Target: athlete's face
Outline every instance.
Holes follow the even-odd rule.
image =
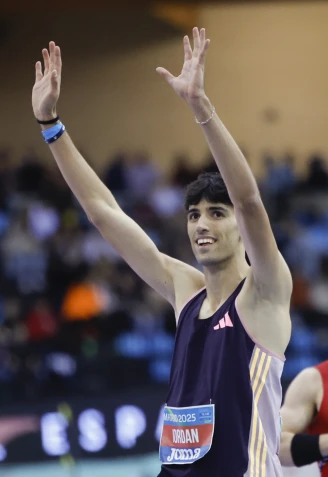
[[[203,266],[207,266],[218,265],[232,257],[236,253],[237,249],[240,245],[241,240],[233,207],[222,203],[212,203],[202,200],[199,204],[190,206],[188,212],[188,233],[193,251],[198,262]]]

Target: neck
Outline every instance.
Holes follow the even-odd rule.
[[[245,278],[250,267],[247,263],[244,257],[240,260],[235,256],[219,264],[212,267],[204,267],[204,272],[207,295],[208,306],[212,309],[215,310],[220,307],[237,287],[240,282]]]

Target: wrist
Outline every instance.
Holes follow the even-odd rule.
[[[40,124],[41,130],[42,131],[44,131],[51,128],[57,124],[60,123],[60,119],[58,119],[55,123],[49,124],[43,125],[45,124]]]
[[[209,99],[206,95],[202,95],[204,96],[199,97],[188,102],[189,106],[193,113],[196,119],[201,122],[205,121],[211,116],[213,107]]]
[[[50,127],[51,128],[47,127],[47,128],[42,130],[42,135],[44,139],[44,140],[48,145],[52,144],[60,138],[64,133],[66,129],[64,125],[60,122],[62,121],[57,121],[58,122]],[[48,126],[46,125],[41,125],[44,126]]]
[[[319,438],[319,445],[320,451],[323,457],[327,457],[328,455],[328,434],[321,434]]]
[[[54,110],[47,112],[36,111],[35,110],[34,115],[37,121],[50,121],[57,117],[57,114],[56,109],[52,109]]]

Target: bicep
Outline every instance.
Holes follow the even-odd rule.
[[[283,432],[287,432],[295,434],[305,432],[308,427],[311,423],[315,414],[316,377],[315,375],[316,371],[310,368],[301,372],[292,382],[287,390],[284,403],[281,409],[282,425]]]
[[[272,295],[281,300],[285,301],[289,300],[292,289],[292,281],[290,272],[285,262],[278,249],[268,216],[260,197],[258,197],[239,207],[235,205],[235,212],[238,225],[245,248],[251,264],[253,279],[256,287],[267,296]]]
[[[296,434],[300,433],[304,433],[310,424],[313,417],[313,413],[311,407],[303,404],[299,404],[295,406],[284,405],[281,410],[282,426],[282,431],[288,433]]]

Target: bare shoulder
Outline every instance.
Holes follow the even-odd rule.
[[[286,401],[295,401],[299,400],[303,398],[309,399],[315,402],[318,394],[322,388],[322,381],[320,373],[316,368],[312,367],[308,367],[301,371],[294,379],[287,390],[286,395]]]
[[[283,425],[283,431],[295,433],[305,432],[306,430],[313,420],[318,409],[318,399],[322,393],[321,377],[317,369],[310,367],[300,372],[294,379],[289,386],[286,393],[283,405],[281,409],[281,414]]]
[[[312,393],[319,390],[322,384],[321,380],[321,376],[318,370],[314,367],[310,367],[304,369],[295,377],[287,391],[286,396],[288,396],[289,391],[297,393],[311,392]]]
[[[165,255],[166,265],[173,279],[175,296],[175,311],[177,318],[186,302],[194,295],[205,286],[204,274],[192,266],[168,256]]]
[[[280,254],[279,257],[279,270],[274,278],[273,276],[271,285],[266,284],[263,288],[256,283],[251,268],[249,270],[243,287],[236,301],[236,305],[241,319],[249,335],[257,342],[269,351],[283,357],[291,336],[290,301],[292,290],[292,281],[290,272],[286,263]]]

